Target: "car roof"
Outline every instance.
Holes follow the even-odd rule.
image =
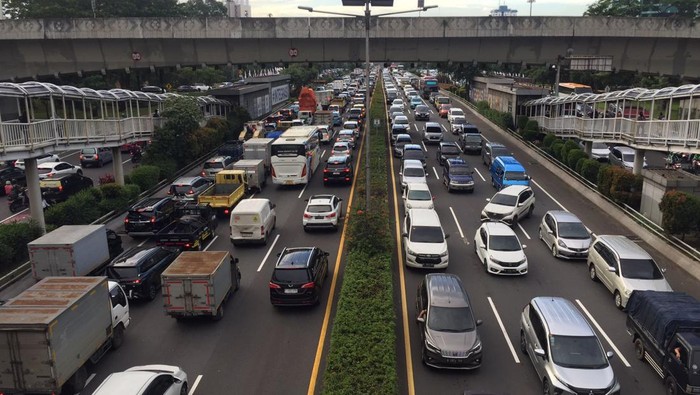
[[[309,205],[322,204],[329,204],[331,201],[335,196],[336,195],[328,194],[319,194],[317,195],[312,195],[309,199],[308,203]]]
[[[166,201],[172,200],[172,197],[150,197],[142,200],[136,203],[130,207],[130,210],[135,210],[150,211],[156,207],[154,207]]]
[[[611,247],[618,255],[622,259],[653,259],[644,249],[632,240],[623,235],[598,235],[595,241],[601,240]]]
[[[524,167],[513,157],[511,156],[499,156],[495,159],[501,161],[504,165],[508,165]]]
[[[448,158],[447,161],[450,166],[468,166],[468,163],[462,158]]]
[[[402,118],[403,119],[408,119],[407,116],[403,115],[400,115],[396,116],[396,119]]]
[[[93,394],[100,395],[136,394],[141,393],[141,391],[158,375],[154,372],[142,371],[126,371],[124,372],[118,372],[110,374],[102,383]]]
[[[578,336],[596,336],[588,323],[580,312],[569,300],[559,297],[552,297],[540,296],[532,299],[532,303],[537,306],[542,315],[551,335]]]
[[[505,224],[501,222],[485,222],[482,226],[486,227],[490,235],[495,236],[515,236],[517,237],[515,233],[512,228]]]
[[[333,148],[335,148],[337,146],[342,146],[350,148],[349,147],[349,143],[344,141],[339,141],[334,143]]]
[[[233,211],[240,213],[247,210],[254,211],[258,211],[266,205],[270,203],[269,199],[265,198],[246,198],[248,199],[243,199],[234,207]]]
[[[217,157],[213,157],[207,160],[207,162],[221,162],[230,159],[230,156],[215,156]]]
[[[546,213],[550,215],[558,222],[582,222],[576,215],[570,212],[562,210],[551,210]]]
[[[458,111],[456,110],[464,112],[464,110],[460,108],[456,107],[452,107],[448,110],[451,112],[454,111]]]
[[[626,146],[614,146],[613,149],[616,149],[623,153],[634,154],[635,154],[635,150],[633,148]]]
[[[339,131],[338,134],[347,134],[354,135],[354,131],[349,129],[343,129]]]
[[[196,176],[192,177],[181,177],[175,180],[172,184],[175,185],[187,184],[191,184],[197,180],[201,178],[202,177]]]
[[[66,163],[68,162],[42,162],[44,163],[39,163],[37,164],[37,168],[52,168],[59,164]]]
[[[495,142],[487,142],[486,145],[492,147],[492,148],[501,147],[505,148],[505,145],[501,143]]]
[[[439,143],[440,148],[441,147],[446,146],[450,146],[457,147],[457,144],[454,142],[443,142],[445,141]]]
[[[403,166],[404,168],[411,167],[418,167],[422,169],[423,169],[423,166],[421,161],[420,160],[412,159],[407,159],[403,161]]]
[[[502,194],[518,196],[520,193],[527,189],[530,189],[530,187],[525,185],[510,185],[500,190],[497,194]]]
[[[407,185],[407,189],[416,190],[423,190],[430,191],[430,190],[427,184],[425,183],[408,183]]]
[[[121,254],[112,261],[108,266],[115,267],[133,267],[140,263],[145,257],[149,256],[162,247],[154,246],[143,246],[139,247],[137,246],[126,251]]]
[[[467,294],[460,279],[457,275],[444,273],[432,273],[425,276],[426,287],[430,298],[430,306],[461,308],[470,306]]]
[[[441,226],[438,214],[436,212],[434,209],[422,209],[409,209],[408,211],[411,218],[411,226]]]
[[[285,248],[279,258],[274,268],[289,269],[306,268],[309,264],[314,247],[296,247],[294,248]]]
[[[404,146],[404,150],[421,150],[422,152],[422,147],[418,144],[407,144]]]
[[[425,125],[427,127],[440,127],[440,124],[437,122],[426,122]]]

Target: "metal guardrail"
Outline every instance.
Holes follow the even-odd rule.
[[[688,257],[700,262],[700,251],[691,246],[674,236],[666,233],[663,228],[653,222],[631,207],[625,204],[621,204],[604,195],[597,189],[597,185],[586,179],[568,167],[564,165],[551,155],[532,143],[523,139],[519,134],[510,129],[505,129],[509,134],[516,138],[560,169],[608,202],[614,205],[621,210],[631,219]],[[451,92],[447,91],[449,95],[477,112],[476,106]]]

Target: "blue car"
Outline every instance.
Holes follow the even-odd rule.
[[[410,101],[410,107],[411,109],[415,109],[418,105],[422,105],[423,103],[423,101],[418,96],[414,96]]]
[[[461,190],[473,192],[475,184],[473,176],[473,171],[469,165],[462,158],[450,158],[445,161],[445,165],[443,168],[443,175],[442,179],[443,183],[446,187],[448,192],[452,192],[454,190]]]
[[[333,111],[332,113],[333,121],[332,119],[333,126],[341,126],[343,121],[342,118],[342,117],[338,111]]]

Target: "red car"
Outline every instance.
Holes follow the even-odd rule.
[[[439,116],[442,118],[447,118],[448,112],[449,114],[449,109],[451,108],[451,104],[442,104],[440,107],[439,112]]]

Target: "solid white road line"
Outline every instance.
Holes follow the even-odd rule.
[[[448,130],[447,129],[442,123],[441,126],[441,127],[446,134]]]
[[[432,167],[433,170],[435,175],[436,179],[439,179],[439,176],[437,171],[435,167]]]
[[[532,240],[531,239],[529,235],[521,225],[519,222],[517,224],[519,229],[520,229],[527,238],[528,240]]]
[[[424,142],[421,141],[421,144],[423,148],[424,152],[428,153],[427,152],[427,148],[424,143]]]
[[[534,180],[532,178],[530,181],[540,189],[553,201],[562,209],[566,211],[569,211],[560,203],[549,193],[540,185]]]
[[[307,182],[304,186],[302,190],[298,196],[298,198],[301,198],[305,190],[309,183]]]
[[[220,236],[216,235],[203,250],[204,251],[208,250],[209,247],[212,246],[215,240]]]
[[[459,232],[462,239],[464,239],[464,235],[458,220],[452,207],[449,207],[450,210],[452,214],[454,220],[457,226]]]
[[[613,349],[623,363],[626,367],[630,368],[631,366],[619,350],[608,336],[603,330],[598,323],[594,318],[589,312],[579,299],[576,299],[576,301],[579,306],[588,317],[589,319],[606,340]]]
[[[148,241],[148,240],[149,239],[144,239],[144,240],[136,246],[141,247]]]
[[[416,132],[418,132],[418,129],[416,124],[414,122],[413,126]]]
[[[323,150],[321,156],[321,158],[323,158],[325,154],[326,150]]]
[[[482,134],[481,135],[482,139],[486,141],[486,142],[490,142],[491,141]]]
[[[25,209],[12,215],[6,218],[1,221],[0,222],[4,222],[9,220],[22,214],[27,211],[29,210],[27,209]]]
[[[85,387],[87,387],[88,384],[93,380],[96,375],[95,373],[92,373],[87,379],[85,383]]]
[[[250,199],[253,199],[256,193],[255,193],[251,194],[252,195],[248,198]]]
[[[473,168],[482,180],[483,181],[485,182],[486,181],[482,174],[477,170],[479,169]]]
[[[188,393],[188,395],[193,395],[201,380],[203,376],[202,375],[198,375],[196,379],[192,385],[190,390]]]
[[[487,297],[489,303],[495,316],[508,346],[516,363],[521,363],[516,352],[508,336],[502,321],[498,312],[491,298],[492,297]]]
[[[122,162],[122,164],[127,164],[125,163],[131,162],[131,158],[129,159],[128,159]]]
[[[272,244],[264,257],[261,262],[257,270],[257,272],[260,272],[264,264],[268,258],[274,248],[276,243],[278,240],[280,236],[280,234],[277,234]]]

